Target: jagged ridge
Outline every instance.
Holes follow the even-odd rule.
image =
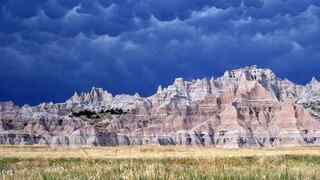
[[[127,95],[114,95],[100,88],[93,88],[89,93],[75,94],[66,102],[57,104],[45,103],[32,107],[27,105],[19,107],[10,102],[0,103],[0,144],[47,144],[80,145],[161,144],[186,144],[209,145],[221,147],[264,147],[290,145],[318,144],[320,140],[319,101],[320,83],[315,78],[305,86],[295,84],[287,80],[280,80],[270,69],[261,69],[253,66],[243,68],[225,72],[223,76],[216,79],[200,79],[192,81],[185,81],[181,78],[177,78],[174,83],[166,88],[159,87],[157,93],[149,97],[141,97],[137,94],[133,96]],[[117,109],[119,113],[112,113]],[[81,112],[92,114],[89,116]]]

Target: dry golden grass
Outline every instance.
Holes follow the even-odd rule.
[[[74,158],[97,159],[132,159],[130,158],[139,159],[148,159],[179,158],[193,158],[202,159],[221,158],[230,157],[265,156],[297,155],[305,155],[320,156],[320,147],[303,147],[285,148],[263,149],[222,149],[206,147],[186,146],[129,146],[107,147],[96,147],[92,148],[86,147],[62,147],[32,146],[0,146],[0,156],[4,158],[15,158],[30,159],[34,158],[49,159]]]
[[[171,180],[178,179],[230,179],[253,180],[268,179],[272,180],[277,179],[297,179],[302,180],[315,179],[320,179],[320,147],[279,148],[275,149],[222,149],[203,147],[177,146],[136,146],[81,148],[77,148],[34,146],[0,146],[0,179],[8,180],[25,179],[42,179],[46,180],[61,179],[69,180],[88,179],[122,179],[135,180],[146,179],[144,180],[155,179]]]

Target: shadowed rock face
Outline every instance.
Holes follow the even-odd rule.
[[[278,79],[270,69],[260,69],[253,66],[226,72],[223,76],[216,79],[205,79],[190,81],[185,81],[181,78],[177,78],[174,83],[166,88],[159,87],[157,93],[150,97],[123,95],[113,96],[102,89],[94,88],[88,93],[76,94],[64,103],[57,104],[45,103],[33,107],[29,106],[18,107],[13,102],[6,102],[0,103],[0,144],[36,144],[105,146],[155,144],[168,145],[202,145],[231,148],[250,147],[296,146],[310,144],[315,145],[320,144],[320,83],[315,79],[305,86],[297,85],[287,80]]]

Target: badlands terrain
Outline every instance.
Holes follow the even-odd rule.
[[[88,93],[76,93],[63,103],[43,103],[37,106],[25,105],[21,107],[16,105],[12,102],[0,102],[0,144],[23,145],[51,145],[74,146],[106,146],[129,145],[195,145],[228,148],[302,146],[312,146],[320,144],[320,82],[313,78],[307,85],[298,85],[286,79],[280,79],[269,69],[260,69],[255,66],[251,66],[224,72],[223,76],[216,78],[207,78],[188,81],[178,77],[169,87],[159,87],[156,93],[149,97],[142,97],[138,95],[112,95],[108,91],[98,88],[94,88]]]

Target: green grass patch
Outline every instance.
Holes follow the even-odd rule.
[[[27,159],[5,158],[0,158],[0,176],[4,179],[41,179],[45,180],[68,179],[81,179],[85,180],[94,179],[130,179],[137,180],[144,179],[148,180],[185,179],[199,179],[207,180],[211,179],[244,180],[248,179],[252,180],[269,179],[275,180],[279,179],[317,179],[320,175],[320,156],[298,155],[284,155],[282,156],[263,156],[220,158],[209,159],[183,158],[144,159],[97,159],[87,160],[78,158],[56,159]]]

